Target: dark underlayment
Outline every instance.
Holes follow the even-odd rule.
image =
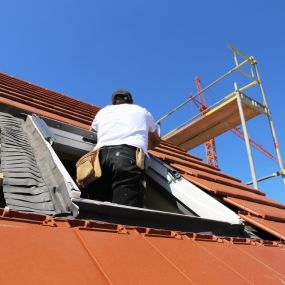
[[[0,111],[0,127],[1,151],[0,155],[1,159],[1,171],[4,174],[3,185],[4,198],[8,207],[15,210],[34,211],[45,214],[52,215],[63,214],[72,212],[69,208],[71,204],[69,197],[65,197],[64,192],[64,186],[57,177],[56,168],[51,169],[48,164],[53,162],[48,160],[48,157],[39,145],[41,143],[36,134],[32,130],[30,125],[20,118]],[[38,156],[35,146],[38,146]]]

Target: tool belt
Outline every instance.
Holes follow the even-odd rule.
[[[77,162],[76,165],[76,172],[77,178],[76,180],[79,186],[85,188],[91,183],[102,176],[102,172],[99,159],[99,155],[100,149],[88,153],[80,158]],[[145,155],[142,149],[137,147],[136,152],[136,166],[143,170],[145,167]]]
[[[102,176],[102,173],[99,158],[99,150],[95,150],[88,153],[79,159],[76,164],[76,170],[77,178],[76,180],[79,186],[84,188],[97,179]]]
[[[121,145],[116,145],[104,146],[101,148],[102,150],[106,149],[110,149],[114,148],[119,150],[119,149],[123,148],[124,149],[130,149],[135,150],[135,152],[136,166],[143,170],[145,169],[145,155],[142,149],[131,145],[123,144]]]
[[[137,167],[138,167],[143,170],[144,170],[145,166],[145,155],[142,149],[140,148],[139,147],[136,151],[136,163]]]

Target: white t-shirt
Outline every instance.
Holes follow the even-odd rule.
[[[120,104],[118,105],[109,105],[99,111],[96,115],[91,126],[97,131],[97,143],[95,150],[103,146],[118,145],[125,144],[141,148],[147,155],[148,136],[148,132],[154,132],[156,129],[155,122],[151,114],[146,109],[134,104]]]

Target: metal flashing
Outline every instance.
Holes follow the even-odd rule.
[[[202,218],[217,220],[231,223],[232,224],[239,224],[240,222],[238,215],[203,191],[184,178],[179,176],[173,176],[174,169],[171,170],[169,166],[165,167],[165,163],[161,161],[156,159],[151,156],[150,158],[151,160],[150,167],[146,169],[146,174],[149,176],[166,190],[170,193],[192,211]]]
[[[77,157],[77,159],[93,149],[97,141],[97,137],[96,133],[74,126],[58,121],[48,118],[41,118],[37,117],[41,120],[46,124],[48,129],[52,132],[55,140],[53,147],[55,151]]]
[[[210,233],[222,236],[244,236],[243,225],[237,221],[234,225],[228,222],[209,219],[174,213],[160,211],[148,209],[132,207],[106,202],[77,198],[72,201],[79,206],[79,214],[78,218],[83,219],[95,219],[104,222],[123,224],[131,226],[148,227],[159,229],[181,231],[187,231],[203,233]]]

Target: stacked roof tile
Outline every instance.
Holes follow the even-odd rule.
[[[27,82],[10,76],[0,72],[0,103],[3,103],[12,106],[29,113],[33,113],[70,124],[76,126],[87,129],[90,125],[96,113],[98,112],[99,108],[90,104],[81,101],[44,88]]]

